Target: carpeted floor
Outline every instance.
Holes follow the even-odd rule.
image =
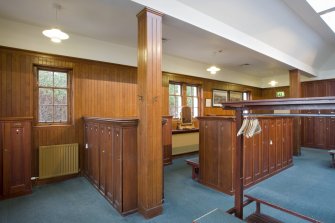
[[[67,222],[76,223],[96,222],[103,223],[143,222],[158,223],[183,223],[190,222],[194,219],[217,207],[227,210],[233,206],[233,197],[210,189],[195,182],[191,178],[191,168],[185,164],[184,158],[174,160],[174,164],[165,168],[165,201],[163,214],[147,221],[140,215],[136,213],[125,217],[120,216],[110,205],[90,184],[86,179],[81,177],[55,184],[41,186],[33,188],[33,194],[9,200],[0,201],[0,223],[36,222],[57,223]],[[335,186],[335,169],[329,168],[330,158],[327,151],[308,149],[304,149],[302,157],[295,157],[293,167],[247,190],[246,193],[259,197],[265,198],[270,201],[310,216],[327,223],[335,222]],[[279,218],[288,223],[304,222],[268,208],[261,208],[268,214]],[[244,210],[246,214],[254,211],[254,204]]]

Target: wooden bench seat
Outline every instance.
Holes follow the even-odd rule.
[[[198,180],[199,172],[199,158],[197,157],[195,158],[187,159],[185,160],[188,165],[191,165],[192,169],[192,179],[197,180]]]
[[[251,215],[246,218],[246,222],[249,223],[285,223],[283,222],[278,220],[267,215],[259,213],[255,213]]]

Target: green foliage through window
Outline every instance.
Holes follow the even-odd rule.
[[[37,74],[38,88],[38,122],[43,123],[64,123],[68,122],[68,111],[69,107],[68,102],[69,95],[68,76],[68,72],[63,72],[48,70],[39,69]]]

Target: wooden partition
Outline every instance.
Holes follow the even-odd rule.
[[[235,118],[231,116],[208,116],[206,117],[199,117],[200,125],[199,167],[199,181],[206,185],[231,195],[234,191],[234,169],[236,142],[236,135],[237,131]],[[250,138],[244,137],[244,149],[243,163],[244,187],[248,187],[257,183],[275,174],[292,165],[292,118],[266,118],[259,118],[262,129],[262,133]]]

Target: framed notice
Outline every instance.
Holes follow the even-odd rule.
[[[212,103],[213,107],[222,107],[222,103],[227,102],[228,100],[228,91],[222,90],[213,89],[212,99]]]

